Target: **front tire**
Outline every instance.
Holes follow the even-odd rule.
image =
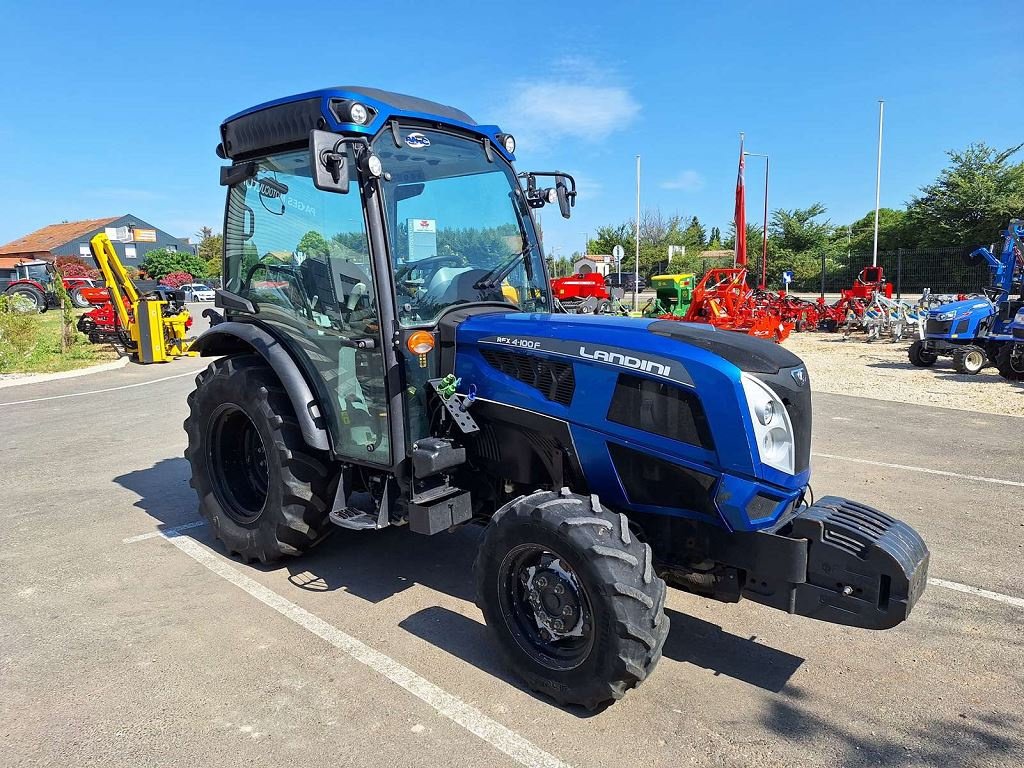
[[[73,306],[77,308],[87,308],[91,306],[91,304],[87,298],[83,295],[84,288],[80,287],[75,289],[71,292],[70,296]]]
[[[918,339],[913,342],[908,351],[908,357],[911,364],[917,367],[931,367],[937,360],[938,356],[934,353],[924,348],[924,344],[922,340]]]
[[[988,360],[985,350],[978,346],[974,345],[966,345],[955,350],[953,357],[953,365],[956,372],[961,374],[974,375],[978,374],[987,364]]]
[[[622,697],[626,691],[640,684],[656,666],[670,628],[664,609],[666,583],[653,572],[651,548],[631,534],[626,516],[605,510],[595,496],[590,498],[564,493],[538,492],[515,500],[497,512],[484,533],[474,568],[477,590],[477,602],[508,666],[531,688],[561,703],[593,709]]]
[[[1009,343],[1002,345],[995,357],[995,364],[1000,375],[1005,379],[1009,381],[1020,381],[1024,380],[1024,345]],[[1014,350],[1016,346],[1020,350],[1014,359]]]
[[[10,297],[20,297],[24,300],[31,302],[34,308],[28,313],[43,313],[48,309],[45,295],[35,288],[27,285],[22,285],[13,288],[7,292]],[[26,308],[29,305],[25,304]]]
[[[191,484],[199,498],[200,510],[228,551],[246,562],[257,559],[264,563],[306,551],[318,542],[328,524],[331,475],[327,454],[309,448],[304,441],[290,401],[272,370],[256,355],[240,355],[216,360],[196,378],[196,389],[188,397],[190,413],[184,424],[189,439],[185,456],[192,467]]]

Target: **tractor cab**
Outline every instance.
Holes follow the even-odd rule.
[[[55,269],[53,265],[49,262],[38,260],[36,261],[23,262],[15,265],[15,275],[17,280],[28,281],[33,281],[44,285],[48,285],[54,281]]]
[[[227,188],[224,285],[216,300],[230,319],[251,321],[281,339],[291,357],[302,362],[324,409],[318,416],[335,456],[370,466],[395,468],[406,460],[406,447],[429,435],[428,382],[439,377],[445,319],[484,308],[531,312],[551,312],[552,300],[533,210],[552,202],[568,218],[576,196],[573,177],[555,172],[517,174],[513,167],[515,139],[452,108],[399,94],[347,87],[311,93],[255,107],[225,120],[218,153],[233,164],[222,169],[222,182]],[[385,372],[404,368],[405,387],[385,385]]]

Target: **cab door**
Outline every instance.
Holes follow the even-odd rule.
[[[378,298],[366,232],[366,222],[357,182],[349,195],[320,191],[312,183],[306,150],[272,155],[256,161],[256,174],[230,188],[226,216],[225,273],[226,289],[250,301],[256,310],[254,320],[271,328],[302,365],[323,406],[337,456],[382,466],[392,463]]]

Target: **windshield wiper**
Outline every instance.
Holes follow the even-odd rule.
[[[504,261],[500,263],[489,271],[473,285],[474,289],[483,290],[494,288],[509,275],[522,258],[528,280],[532,280],[532,261],[527,255],[536,247],[531,244],[519,252],[512,254]]]

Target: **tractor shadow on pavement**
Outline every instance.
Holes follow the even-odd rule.
[[[285,571],[292,586],[308,591],[325,592],[340,590],[374,604],[384,601],[418,584],[466,603],[471,616],[440,606],[428,606],[400,621],[401,628],[497,678],[521,688],[517,679],[511,676],[500,661],[475,606],[472,567],[481,528],[469,527],[425,539],[398,528],[366,533],[337,529],[303,557],[265,565],[255,563],[247,566],[268,572]],[[780,692],[802,663],[803,659],[726,631],[714,624],[666,607],[672,628],[663,652],[666,658],[692,665],[773,692]],[[116,483],[140,496],[135,505],[156,519],[163,530],[198,520],[196,496],[188,484],[190,469],[183,457],[162,460],[149,469],[133,471],[114,479]],[[181,535],[188,535],[220,552],[224,551],[206,526],[182,531]],[[572,709],[573,714],[584,717],[594,713]]]

